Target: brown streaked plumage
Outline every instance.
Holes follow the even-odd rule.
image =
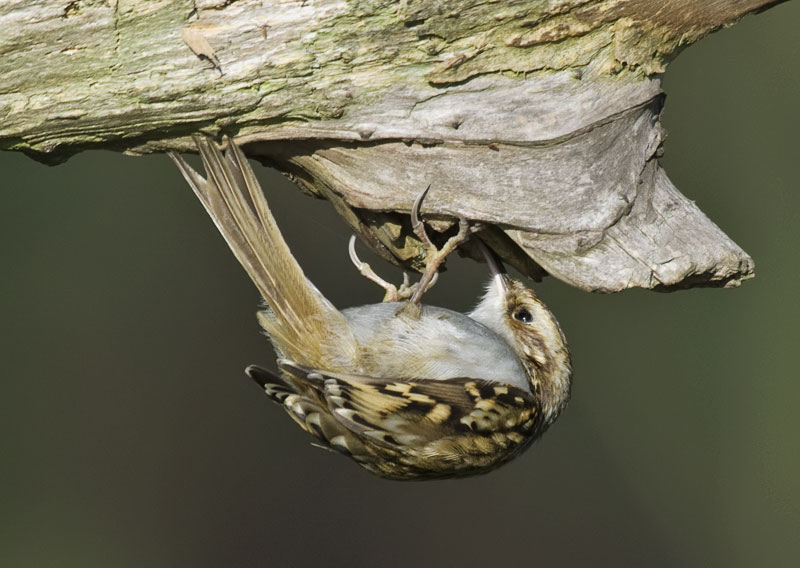
[[[342,452],[373,473],[392,479],[423,479],[470,475],[490,471],[516,457],[557,418],[569,398],[571,369],[567,345],[555,318],[530,289],[503,274],[491,255],[486,254],[493,278],[483,299],[469,315],[417,302],[427,286],[419,286],[410,302],[384,302],[339,311],[306,278],[279,232],[256,178],[240,150],[230,139],[224,156],[208,138],[195,139],[207,174],[206,180],[177,155],[171,155],[269,306],[258,317],[278,353],[280,376],[253,365],[246,372],[305,430],[327,447]],[[445,253],[468,235],[464,219],[458,236],[441,251],[430,249],[432,261],[422,280],[429,283]],[[417,217],[418,200],[414,210],[415,229],[432,248]],[[354,257],[362,273],[369,272],[376,282],[381,280]]]
[[[511,460],[530,444],[541,427],[542,416],[531,394],[515,387],[469,378],[457,378],[434,381],[414,379],[391,381],[362,376],[325,373],[285,362],[280,364],[282,378],[258,366],[248,366],[247,373],[262,386],[271,398],[282,405],[299,425],[325,445],[351,457],[366,469],[384,477],[401,480],[459,476],[486,472]]]

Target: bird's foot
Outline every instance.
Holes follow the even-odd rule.
[[[427,234],[423,222],[420,218],[421,204],[430,189],[429,185],[416,199],[412,207],[411,216],[413,231],[422,242],[426,249],[425,269],[416,289],[409,300],[413,303],[418,305],[422,296],[433,284],[438,276],[438,269],[450,253],[469,238],[471,232],[469,224],[465,217],[459,217],[459,226],[458,233],[449,239],[440,249],[436,247]]]
[[[411,299],[419,288],[419,282],[411,284],[408,273],[403,270],[403,283],[398,287],[388,282],[376,274],[368,263],[361,261],[356,253],[355,248],[356,238],[354,234],[350,239],[348,248],[351,261],[359,271],[361,275],[378,285],[386,291],[383,302],[398,302]],[[436,282],[438,278],[437,273],[427,286],[429,290]]]

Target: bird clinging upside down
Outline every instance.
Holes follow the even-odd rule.
[[[277,353],[280,376],[255,365],[245,371],[304,429],[324,445],[346,454],[364,468],[380,476],[401,480],[451,477],[484,473],[515,458],[551,425],[565,406],[570,394],[571,366],[566,343],[555,317],[530,289],[506,276],[484,247],[492,277],[485,296],[469,315],[418,303],[447,253],[468,236],[464,219],[459,234],[436,252],[418,219],[419,198],[412,212],[416,232],[430,248],[430,262],[410,301],[387,301],[338,311],[307,278],[281,235],[258,182],[241,150],[229,138],[224,156],[212,141],[199,137],[195,139],[207,176],[206,180],[175,153],[170,154],[268,305],[258,316]],[[355,255],[350,251],[361,272],[382,283]],[[403,296],[388,286],[389,296],[399,300]]]

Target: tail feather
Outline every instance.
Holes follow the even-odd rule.
[[[351,368],[357,356],[356,342],[343,315],[326,299],[306,277],[282,236],[253,171],[240,149],[229,138],[224,156],[211,139],[195,137],[207,175],[205,179],[174,152],[170,155],[200,200],[229,246],[256,286],[270,308],[259,320],[281,356],[313,366]]]

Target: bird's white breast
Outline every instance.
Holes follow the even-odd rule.
[[[530,392],[529,384],[522,366],[507,341],[490,329],[462,313],[431,306],[423,306],[420,318],[396,313],[403,304],[389,302],[342,310],[363,350],[364,373],[383,378],[414,378],[438,380],[452,378],[475,378],[512,385]]]

